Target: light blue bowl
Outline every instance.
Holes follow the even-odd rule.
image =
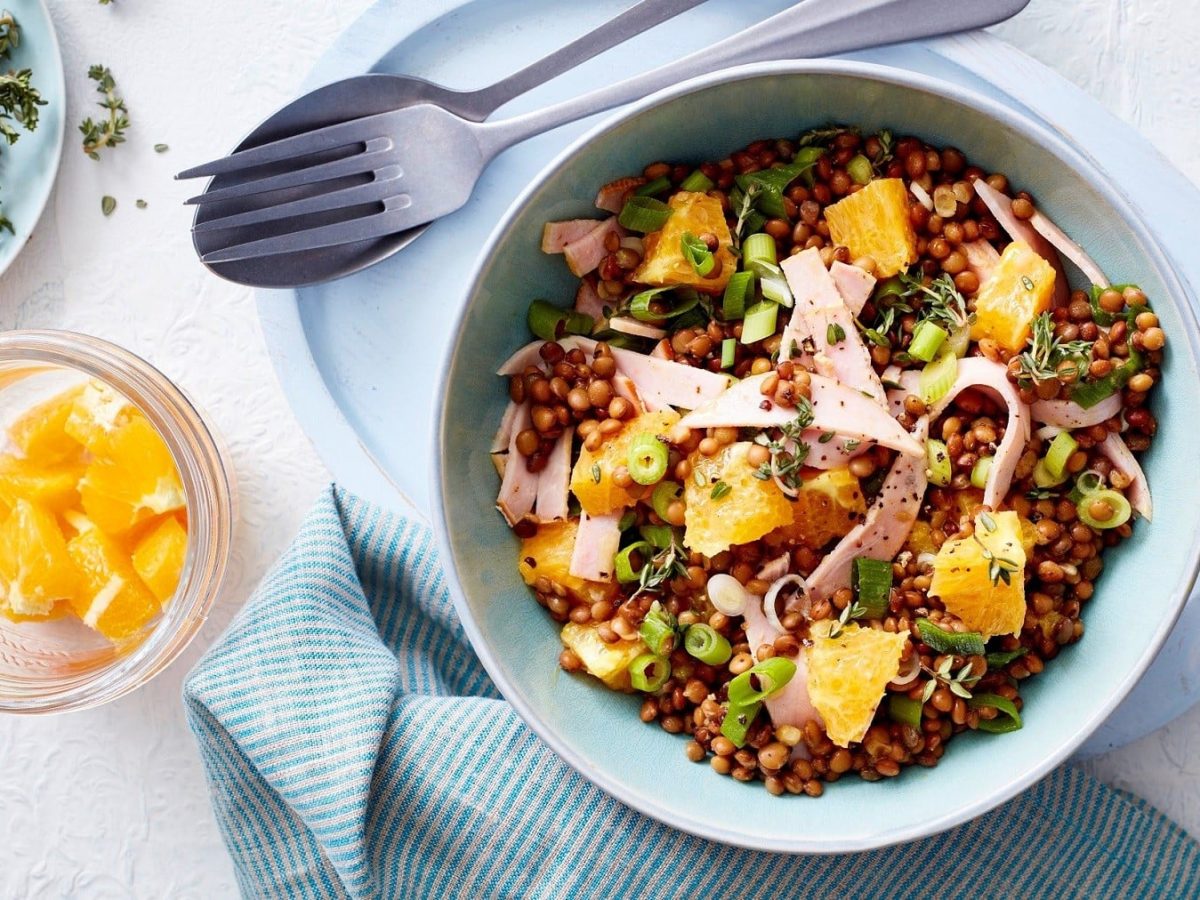
[[[575,769],[615,797],[650,816],[703,837],[757,849],[820,853],[859,851],[926,836],[977,816],[1033,783],[1077,748],[1130,690],[1169,633],[1196,575],[1200,483],[1195,474],[1194,429],[1200,420],[1195,321],[1182,288],[1129,202],[1064,141],[973,93],[912,73],[865,64],[819,61],[760,64],[705,77],[656,95],[619,114],[569,147],[518,199],[481,253],[481,261],[445,367],[434,477],[437,482],[436,525],[456,606],[475,649],[500,690],[529,725]],[[683,739],[638,721],[638,699],[611,693],[585,678],[567,676],[558,669],[558,630],[530,595],[516,571],[517,542],[493,507],[498,482],[487,449],[506,402],[506,384],[492,373],[512,351],[530,339],[523,320],[530,299],[541,296],[564,302],[574,296],[574,282],[561,259],[538,251],[544,222],[596,214],[591,202],[599,185],[660,159],[696,161],[720,158],[758,138],[788,136],[830,120],[917,134],[936,144],[959,146],[978,165],[1009,174],[1115,278],[1144,286],[1171,340],[1164,384],[1155,399],[1161,429],[1146,464],[1155,499],[1155,519],[1114,552],[1084,615],[1087,637],[1024,686],[1025,728],[1011,735],[961,735],[935,769],[909,768],[894,780],[870,784],[851,777],[829,787],[822,799],[776,798],[684,759]]]

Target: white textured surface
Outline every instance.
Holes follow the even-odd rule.
[[[180,708],[179,689],[185,671],[221,629],[286,543],[327,476],[287,408],[265,356],[250,292],[209,277],[192,256],[182,201],[190,189],[169,180],[172,173],[190,162],[218,155],[268,111],[288,99],[319,53],[371,0],[119,0],[105,8],[90,0],[50,0],[66,58],[71,123],[93,110],[87,64],[110,64],[131,109],[130,142],[98,163],[85,159],[72,135],[52,204],[27,250],[0,284],[0,327],[60,327],[84,330],[120,342],[162,367],[208,409],[230,444],[241,483],[242,518],[231,581],[200,638],[173,668],[135,695],[99,710],[53,719],[0,719],[0,862],[0,897],[223,897],[235,894],[232,872],[209,809],[202,772]],[[1066,75],[1144,131],[1185,172],[1200,181],[1194,47],[1200,40],[1200,17],[1180,0],[1035,0],[1019,20],[999,29],[1005,37]],[[1100,778],[1144,796],[1200,836],[1200,709],[1164,730],[1089,765]],[[117,197],[120,205],[110,220],[98,208],[104,193]],[[171,145],[161,157],[150,149],[160,141]],[[139,196],[150,203],[145,211],[133,206]]]

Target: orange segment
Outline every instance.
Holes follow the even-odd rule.
[[[828,470],[805,479],[796,499],[792,503],[794,511],[794,523],[781,530],[786,538],[819,550],[833,539],[845,536],[865,516],[866,504],[858,479],[843,467]]]
[[[906,270],[917,258],[917,237],[910,220],[908,191],[902,179],[876,179],[862,189],[827,208],[825,212],[833,244],[848,246],[851,258],[870,257],[876,262],[878,277],[890,277]]]
[[[0,507],[10,509],[14,507],[18,499],[24,499],[54,512],[60,512],[79,503],[80,497],[78,486],[84,471],[84,464],[74,462],[64,462],[52,468],[43,467],[39,461],[21,459],[8,455],[0,455]]]
[[[562,629],[561,636],[562,644],[576,653],[588,673],[600,680],[613,691],[632,691],[628,668],[635,658],[648,650],[642,639],[620,640],[609,645],[599,637],[599,626],[591,623],[585,625],[569,622]]]
[[[19,498],[15,503],[12,513],[0,529],[0,586],[3,590],[3,607],[6,611],[23,616],[45,617],[50,614],[56,602],[63,599],[74,600],[80,588],[80,577],[70,557],[61,531],[52,512]]]
[[[694,475],[685,480],[685,546],[711,557],[733,545],[751,542],[776,529],[793,523],[793,506],[772,479],[758,479],[747,458],[751,442],[731,444],[715,456],[705,457],[697,451],[690,456]]]
[[[627,491],[613,483],[612,475],[618,467],[627,466],[630,447],[635,437],[643,433],[665,436],[679,419],[678,414],[670,410],[642,414],[629,421],[621,431],[610,437],[595,453],[583,448],[573,470],[570,487],[585,511],[591,516],[605,515],[619,509],[634,505],[636,501]]]
[[[87,625],[112,640],[118,641],[136,634],[160,613],[160,606],[156,598],[142,581],[121,548],[97,529],[93,528],[78,535],[67,544],[67,550],[83,578],[83,590],[73,604],[76,612]]]
[[[48,465],[77,456],[82,448],[79,442],[66,433],[65,425],[73,409],[76,398],[84,391],[82,386],[64,392],[49,400],[32,408],[19,417],[9,429],[10,437],[26,458],[42,465]]]
[[[67,435],[92,452],[98,452],[116,430],[141,414],[119,392],[104,383],[93,380],[86,385],[74,399],[64,425],[64,430]]]
[[[930,595],[939,597],[947,610],[960,618],[969,630],[981,632],[985,637],[1020,633],[1025,617],[1024,569],[1026,561],[1025,530],[1016,512],[1005,511],[981,515],[976,518],[974,536],[945,542],[934,560],[934,571],[929,591]]]
[[[971,339],[992,338],[1002,347],[1014,353],[1020,352],[1030,337],[1034,320],[1050,308],[1054,292],[1056,273],[1052,266],[1023,242],[1015,241],[1007,246],[992,273],[980,288],[976,298],[975,319],[971,332]]]
[[[111,433],[87,470],[80,487],[84,511],[100,530],[119,536],[152,517],[184,507],[185,499],[179,472],[162,438],[144,418],[137,416]]]
[[[828,737],[834,744],[843,747],[862,740],[871,723],[886,686],[898,673],[907,633],[898,634],[862,627],[853,623],[845,625],[836,637],[829,637],[835,623],[829,619],[813,623],[810,632],[812,643],[806,653],[808,690],[810,698],[825,724]]]
[[[660,231],[647,234],[644,240],[644,261],[632,276],[638,283],[657,286],[687,285],[712,294],[723,291],[736,268],[736,261],[732,249],[732,237],[720,201],[703,193],[679,191],[667,201],[673,213]],[[718,238],[718,247],[714,254],[718,264],[708,277],[700,277],[682,251],[682,237],[689,232],[696,236],[709,232]]]
[[[132,561],[134,569],[159,600],[165,603],[175,592],[181,576],[187,552],[187,533],[174,517],[168,516],[148,535],[139,542],[132,556]]]
[[[616,592],[616,583],[592,582],[570,574],[570,565],[578,531],[578,520],[572,519],[541,524],[533,536],[523,539],[520,546],[518,568],[525,582],[532,587],[539,578],[544,578],[575,596],[593,602],[604,599],[610,599]]]

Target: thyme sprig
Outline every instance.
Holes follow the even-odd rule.
[[[952,694],[966,700],[971,699],[972,694],[969,688],[980,680],[980,676],[973,675],[971,662],[966,663],[957,673],[953,673],[953,657],[947,656],[935,670],[923,665],[921,670],[932,677],[926,682],[922,696],[922,702],[928,702],[936,689],[939,682],[945,684]]]
[[[1053,320],[1049,313],[1043,313],[1034,320],[1029,348],[1020,355],[1021,381],[1037,383],[1047,381],[1063,375],[1081,377],[1087,370],[1093,343],[1084,340],[1062,341],[1055,337]],[[1059,372],[1060,367],[1065,362],[1073,362],[1073,368]]]
[[[647,561],[640,570],[638,580],[639,586],[630,599],[634,599],[644,592],[659,590],[671,578],[679,576],[687,577],[686,555],[673,536],[671,544]]]
[[[751,215],[755,211],[754,207],[755,201],[761,189],[758,184],[751,183],[744,193],[732,237],[736,249],[739,250],[744,236],[743,231],[747,221]]]
[[[798,139],[797,146],[801,148],[812,146],[827,146],[842,133],[858,133],[858,128],[851,126],[830,123],[826,125],[811,129],[801,134]]]
[[[89,69],[88,77],[97,83],[96,91],[104,97],[98,104],[107,112],[107,117],[95,122],[90,116],[80,124],[79,129],[83,136],[82,143],[83,152],[95,161],[99,159],[99,151],[107,147],[112,147],[125,142],[125,131],[130,125],[127,108],[124,101],[116,92],[116,85],[110,69],[98,63]]]
[[[753,471],[753,477],[766,482],[776,476],[789,490],[798,490],[802,484],[800,473],[811,447],[801,440],[803,431],[812,424],[813,414],[811,402],[802,396],[797,406],[797,418],[780,426],[781,440],[773,440],[764,432],[755,437],[755,442],[767,448],[772,458]]]
[[[879,152],[870,160],[877,175],[882,175],[888,164],[893,160],[895,146],[893,133],[889,130],[883,129],[876,136],[880,146]]]
[[[867,614],[867,609],[856,601],[852,601],[843,609],[838,618],[830,629],[828,637],[832,639],[840,636],[845,627],[851,619],[860,618]]]
[[[903,274],[899,276],[906,289],[901,296],[907,300],[918,300],[922,303],[919,313],[919,321],[929,321],[944,327],[951,333],[971,324],[975,315],[968,312],[965,298],[957,289],[951,276],[944,273],[926,285],[922,279],[909,274]]]

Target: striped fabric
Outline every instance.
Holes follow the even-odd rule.
[[[1140,801],[1109,789],[1077,770],[1063,767],[1015,801],[944,836],[867,854],[839,857],[789,857],[728,848],[664,827],[606,796],[560,762],[502,701],[469,647],[455,617],[429,530],[335,490],[322,497],[296,541],[223,637],[190,675],[184,689],[187,712],[210,781],[215,812],[246,896],[275,898],[708,897],[916,897],[936,888],[937,897],[1200,897],[1200,850],[1181,830]]]

